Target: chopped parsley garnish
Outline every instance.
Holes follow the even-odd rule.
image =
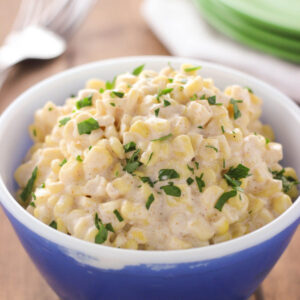
[[[104,93],[105,89],[104,91],[104,88],[100,88],[99,91],[99,93]]]
[[[163,102],[164,100],[164,106],[166,107],[172,104],[167,100],[164,99]]]
[[[36,206],[34,202],[33,201],[29,203],[29,205],[35,208]]]
[[[199,164],[196,160],[195,163],[196,169],[199,169]]]
[[[188,185],[190,185],[194,182],[194,178],[193,180],[190,176],[189,179],[188,177],[186,181]]]
[[[151,193],[149,196],[145,206],[146,206],[146,207],[148,211],[151,205],[155,199],[153,194]]]
[[[41,188],[45,188],[45,183],[42,183],[40,187]]]
[[[173,135],[171,133],[165,136],[161,137],[160,138],[151,140],[152,141],[163,141],[171,137]]]
[[[164,95],[171,93],[173,90],[173,88],[165,88],[167,89],[159,90],[158,92],[157,98],[158,96],[158,98]]]
[[[150,177],[143,176],[145,177],[140,177],[140,178],[143,183],[147,183],[152,187],[154,187],[154,181],[153,183]]]
[[[279,171],[271,171],[272,175],[273,175],[273,179],[281,180],[282,182],[282,188],[284,193],[287,193],[292,187],[294,185],[300,184],[300,182],[298,181],[294,178],[290,176],[284,176],[285,170],[284,168]]]
[[[108,81],[106,81],[105,88],[109,90],[114,88],[115,87],[115,83],[117,78],[117,76],[115,76],[112,82]]]
[[[93,118],[90,118],[77,124],[78,131],[80,135],[85,134],[89,134],[94,130],[99,129],[100,127],[97,121]]]
[[[253,94],[253,90],[250,88],[246,86],[244,88],[248,90],[249,93]]]
[[[143,70],[145,66],[145,64],[144,64],[142,65],[141,65],[135,68],[132,73],[133,75],[138,76]]]
[[[114,107],[116,106],[116,104],[112,102],[109,104]]]
[[[225,163],[226,165],[225,159],[223,159],[223,169],[225,169]]]
[[[61,168],[67,161],[67,159],[65,157],[59,165]]]
[[[136,150],[136,143],[132,141],[128,143],[123,146],[125,153],[130,152]]]
[[[206,95],[204,93],[202,96],[201,94],[200,100],[205,100],[206,99]]]
[[[175,186],[173,182],[169,182],[168,185],[162,186],[159,188],[161,189],[168,195],[176,197],[180,197],[181,195],[181,191],[179,187]]]
[[[198,70],[202,68],[201,66],[196,66],[198,67],[194,67],[186,68],[183,70],[186,72],[190,72]]]
[[[171,83],[173,83],[174,79],[172,78],[168,78],[168,81]]]
[[[35,193],[32,192],[32,196],[33,200],[36,200],[36,196]]]
[[[216,103],[216,96],[214,95],[215,96],[211,96],[207,98],[208,103],[211,105],[215,105]]]
[[[98,217],[98,213],[96,211],[94,220],[95,226],[99,231],[100,227],[100,226],[102,223],[101,219]]]
[[[77,155],[76,160],[80,162],[82,162],[83,161],[80,155]]]
[[[88,148],[88,150],[91,150],[93,146],[91,144]]]
[[[111,223],[107,223],[105,226],[105,228],[109,231],[113,232],[114,233],[115,232],[113,227]]]
[[[36,137],[37,135],[36,129],[32,129],[34,130],[32,131],[34,136]]]
[[[93,95],[88,96],[90,97],[86,97],[82,99],[77,101],[76,104],[76,108],[79,109],[84,108],[82,107],[92,106],[92,99]]]
[[[35,182],[37,177],[38,167],[35,167],[30,178],[27,183],[25,187],[20,195],[21,198],[23,202],[26,202],[32,193],[34,185]]]
[[[150,161],[151,160],[154,153],[152,151],[146,164],[147,165],[148,165]]]
[[[50,107],[49,106],[48,111],[52,111],[53,109],[54,108]]]
[[[199,129],[203,129],[203,126],[199,125],[201,126],[198,126]]]
[[[235,120],[239,118],[240,116],[241,118],[241,113],[238,106],[238,103],[242,103],[244,101],[242,100],[236,100],[232,98],[231,97],[230,102],[233,106],[234,114],[234,118]]]
[[[198,188],[200,192],[202,192],[204,187],[205,187],[205,183],[202,178],[203,178],[203,175],[205,174],[201,173],[200,177],[195,176],[197,177],[195,177]]]
[[[222,124],[221,128],[223,135],[225,133],[224,126]]]
[[[194,94],[194,95],[190,97],[190,101],[194,101],[197,100],[197,94]]]
[[[243,190],[244,189],[240,188],[240,185],[243,183],[239,180],[236,180],[232,178],[228,175],[226,173],[223,175],[226,180],[227,183],[235,189],[240,191],[243,192]]]
[[[116,96],[120,98],[123,98],[124,97],[124,93],[123,92],[113,91],[111,93],[111,97],[114,98]]]
[[[70,117],[66,117],[60,120],[59,121],[59,125],[60,123],[59,127],[60,127],[64,126],[67,122],[71,120],[71,118]]]
[[[108,231],[104,224],[100,224],[99,227],[99,229],[97,235],[95,237],[95,243],[100,244],[104,243],[107,239],[108,235]]]
[[[181,176],[173,169],[161,169],[160,171],[159,169],[159,173],[158,177],[160,181],[171,179],[179,178]]]
[[[266,136],[265,139],[266,145],[270,143],[270,141]]]
[[[194,172],[194,168],[190,167],[187,163],[187,167],[193,174]]]
[[[75,98],[77,96],[75,94],[71,94],[70,97],[71,98]]]
[[[161,108],[157,108],[157,110],[156,108],[154,112],[156,117],[158,117],[160,109]]]
[[[122,216],[118,210],[116,208],[113,212],[117,218],[119,222],[122,222],[124,220]]]
[[[57,223],[54,219],[49,225],[51,227],[55,229],[57,229]]]
[[[205,145],[206,148],[211,148],[212,149],[216,152],[218,152],[218,150],[215,146],[211,145]]]
[[[130,159],[126,159],[126,164],[123,169],[124,170],[131,174],[140,166],[143,164],[139,161],[138,162],[140,149],[137,149],[132,155]]]
[[[236,180],[241,180],[239,179],[245,178],[249,176],[249,171],[250,169],[245,166],[241,164],[239,164],[236,168],[230,167],[229,171],[226,174],[232,178]]]
[[[222,209],[225,203],[231,198],[236,196],[237,195],[237,191],[236,190],[232,190],[228,192],[225,192],[220,196],[215,205],[215,208],[219,210],[220,211],[222,211]]]

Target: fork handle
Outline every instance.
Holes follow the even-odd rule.
[[[3,84],[9,72],[10,67],[11,67],[24,59],[24,57],[20,56],[20,51],[17,49],[9,45],[5,45],[1,47],[0,48],[0,89]]]

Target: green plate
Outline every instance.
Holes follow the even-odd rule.
[[[201,11],[204,18],[214,27],[218,30],[230,37],[245,44],[262,51],[279,57],[293,62],[300,63],[300,54],[282,49],[275,46],[264,43],[250,36],[245,32],[240,31],[240,29],[230,24],[225,20],[223,14],[218,14],[216,10],[212,8],[211,1],[207,0],[194,0],[197,6]]]
[[[225,21],[232,27],[243,34],[246,34],[249,38],[255,39],[265,44],[269,44],[284,50],[295,52],[296,54],[300,54],[300,39],[295,39],[288,36],[278,34],[259,27],[254,26],[245,19],[238,14],[222,4],[219,0],[211,0],[206,4],[211,6],[210,10],[215,12],[215,14],[222,18]]]
[[[239,13],[242,17],[246,18],[251,22],[253,22],[259,26],[264,26],[271,29],[275,31],[282,32],[286,34],[292,35],[299,38],[300,36],[300,0],[218,0],[222,3],[233,10],[237,13]]]

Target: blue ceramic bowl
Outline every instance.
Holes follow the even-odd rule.
[[[247,299],[263,280],[279,258],[287,246],[300,221],[300,198],[278,218],[260,229],[239,238],[218,244],[195,249],[168,251],[141,251],[112,248],[83,241],[59,232],[44,224],[32,216],[17,203],[14,196],[17,187],[13,177],[14,171],[21,162],[31,143],[27,133],[27,127],[32,121],[34,111],[43,105],[46,101],[51,100],[62,105],[66,97],[83,87],[86,80],[93,77],[98,77],[111,80],[114,75],[133,69],[137,66],[146,63],[146,67],[158,70],[166,65],[170,61],[175,68],[185,61],[203,66],[201,76],[214,78],[216,85],[222,88],[233,83],[251,87],[264,100],[263,109],[263,121],[272,125],[279,141],[284,145],[284,159],[283,164],[293,166],[300,175],[299,151],[300,147],[300,110],[291,100],[272,87],[252,77],[228,68],[194,60],[171,57],[147,56],[107,60],[78,67],[52,77],[38,84],[24,93],[5,111],[0,120],[1,159],[0,164],[0,190],[1,204],[24,247],[43,276],[61,299],[164,299],[185,299],[224,300]]]

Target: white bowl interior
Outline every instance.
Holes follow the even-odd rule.
[[[75,68],[57,75],[40,83],[27,91],[18,98],[8,109],[2,116],[0,120],[0,135],[1,151],[0,174],[4,184],[12,195],[16,192],[17,186],[13,178],[13,175],[17,167],[22,161],[31,144],[29,137],[27,128],[33,121],[34,111],[43,106],[46,102],[50,100],[57,104],[63,104],[66,98],[71,94],[75,93],[80,89],[84,87],[86,80],[93,78],[100,78],[106,80],[111,80],[115,75],[132,70],[139,65],[146,63],[146,68],[158,70],[165,66],[170,61],[175,68],[179,67],[182,62],[190,62],[203,67],[199,73],[204,77],[210,77],[214,79],[216,86],[222,89],[228,85],[234,84],[238,84],[251,87],[257,95],[263,99],[263,121],[271,125],[276,133],[276,140],[283,144],[284,154],[283,166],[293,166],[300,176],[300,162],[299,158],[300,140],[300,110],[295,103],[279,92],[271,87],[256,79],[245,74],[223,67],[212,64],[197,61],[189,59],[169,57],[158,57],[135,57],[118,59],[114,59],[102,62],[98,62]],[[10,204],[13,198],[3,200],[6,207]],[[292,218],[296,219],[300,217],[300,213],[294,214]],[[286,223],[291,222],[287,218]],[[265,238],[262,234],[261,239]]]

